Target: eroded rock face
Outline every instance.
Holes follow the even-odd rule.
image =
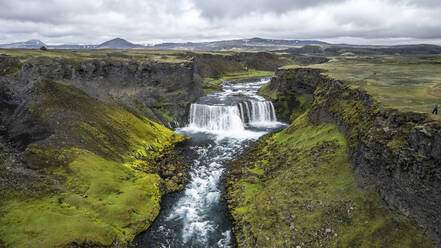
[[[186,181],[188,163],[177,147],[185,138],[153,121],[168,117],[175,119],[186,114],[183,102],[192,97],[191,92],[179,98],[172,94],[181,91],[190,92],[193,86],[191,65],[157,64],[142,66],[133,62],[123,63],[111,61],[84,62],[46,58],[31,59],[23,64],[6,56],[0,56],[0,65],[6,68],[0,76],[0,196],[1,215],[0,222],[0,246],[66,247],[73,243],[83,247],[93,247],[127,245],[137,233],[145,230],[158,215],[160,207],[160,199],[164,193],[181,189]],[[140,68],[149,69],[148,77],[139,72]],[[23,227],[33,230],[31,237]],[[157,100],[155,94],[161,94],[164,98]],[[89,226],[94,226],[92,233],[87,230]],[[54,230],[61,230],[65,232],[61,235]],[[161,109],[155,109],[159,101]],[[179,84],[181,76],[184,82]],[[172,110],[176,106],[176,115]]]
[[[313,101],[309,117],[314,123],[325,122],[331,122],[337,125],[344,133],[348,142],[348,149],[353,167],[355,171],[358,184],[366,188],[376,190],[389,205],[398,210],[403,214],[416,220],[430,238],[439,244],[441,243],[441,196],[440,192],[441,184],[441,123],[430,120],[426,114],[418,113],[405,113],[390,109],[385,109],[367,93],[361,90],[350,89],[338,81],[322,77],[319,70],[309,69],[280,70],[269,86],[272,91],[289,92],[284,94],[313,96]]]
[[[82,60],[40,57],[21,62],[18,58],[0,55],[0,186],[2,213],[0,220],[0,247],[16,242],[29,243],[33,246],[47,247],[49,243],[56,246],[64,247],[73,242],[83,246],[128,244],[135,234],[146,229],[158,214],[162,195],[183,188],[188,176],[186,152],[180,145],[186,139],[161,126],[178,121],[183,125],[187,117],[187,109],[191,102],[202,96],[201,77],[212,77],[217,73],[243,70],[243,62],[217,55],[218,64],[226,64],[219,72],[212,65],[201,71],[205,60],[190,60],[184,63],[160,63],[147,60],[116,61],[111,58],[88,60]],[[56,235],[61,225],[66,235]],[[51,214],[61,212],[61,217],[53,219]],[[34,231],[31,233],[21,231],[23,226]],[[93,226],[91,233],[81,225]],[[67,205],[71,206],[67,215],[64,211]],[[69,226],[79,219],[80,225]],[[38,213],[27,209],[41,209]],[[32,243],[38,239],[41,244]],[[18,203],[19,209],[12,206]],[[69,199],[81,199],[76,202]],[[105,211],[100,206],[107,206]],[[122,200],[115,203],[116,198]]]
[[[175,120],[182,122],[186,119],[186,109],[191,102],[202,96],[203,92],[200,85],[193,80],[193,63],[156,63],[149,61],[126,61],[126,62],[107,60],[76,61],[63,59],[56,59],[45,57],[38,57],[26,61],[21,68],[20,81],[31,83],[41,77],[71,83],[91,96],[107,102],[120,102],[141,112],[151,118],[157,119],[166,124]]]

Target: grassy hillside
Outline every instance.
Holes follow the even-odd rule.
[[[71,243],[107,245],[130,242],[137,233],[146,229],[159,213],[161,196],[166,190],[171,191],[182,188],[184,179],[183,173],[172,178],[160,178],[161,170],[184,170],[185,165],[180,157],[173,153],[173,145],[186,139],[162,126],[117,105],[107,104],[94,99],[71,86],[45,80],[41,80],[33,86],[34,100],[30,103],[29,110],[36,120],[50,127],[53,133],[49,138],[29,145],[26,150],[26,161],[28,166],[40,175],[37,179],[29,178],[15,182],[16,186],[24,186],[25,189],[1,188],[0,239],[6,247],[64,247]]]
[[[310,123],[306,112],[296,119],[288,128],[279,133],[267,136],[257,145],[235,162],[227,181],[227,198],[235,225],[235,232],[239,247],[398,247],[435,247],[416,229],[415,224],[392,212],[380,199],[376,193],[364,191],[357,187],[351,167],[347,160],[346,141],[335,125],[329,124],[314,125]]]

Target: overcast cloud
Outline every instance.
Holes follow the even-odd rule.
[[[255,37],[289,39],[317,39],[334,42],[367,43],[371,44],[422,43],[430,43],[441,44],[441,2],[437,0],[218,0],[75,0],[0,0],[0,43],[8,43],[33,39],[39,39],[48,44],[75,43],[84,44],[97,44],[115,37],[122,37],[132,42],[145,44],[163,41],[200,41]]]

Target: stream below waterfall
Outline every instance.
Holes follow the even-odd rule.
[[[264,134],[280,130],[287,125],[277,121],[274,108],[271,102],[256,94],[258,89],[270,80],[267,78],[254,82],[235,84],[228,82],[222,84],[223,92],[214,92],[201,98],[195,103],[191,105],[188,125],[175,131],[192,137],[189,143],[190,148],[197,154],[190,168],[190,181],[182,191],[168,195],[164,198],[160,215],[146,232],[141,234],[136,238],[134,243],[136,247],[154,248],[159,247],[235,247],[235,241],[231,230],[232,224],[229,218],[226,204],[222,198],[225,191],[224,180],[233,160],[244,151],[251,142],[255,141]]]

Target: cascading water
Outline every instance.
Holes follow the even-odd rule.
[[[170,195],[164,200],[161,213],[157,219],[146,233],[136,238],[135,243],[137,247],[234,247],[231,229],[231,223],[228,217],[226,205],[221,196],[225,193],[223,179],[230,166],[232,160],[244,150],[250,143],[266,133],[281,129],[285,125],[277,121],[272,103],[257,95],[257,91],[266,81],[260,81],[243,84],[227,84],[223,85],[224,92],[217,92],[202,98],[198,102],[191,105],[188,126],[176,131],[192,137],[190,147],[197,155],[190,169],[191,179],[183,191]]]
[[[278,124],[273,104],[269,101],[263,101],[252,100],[248,101],[240,102],[236,105],[231,106],[219,105],[211,105],[195,103],[191,105],[190,110],[189,125],[187,129],[217,133],[228,131],[226,132],[237,132],[244,131],[247,124],[255,126],[261,126]]]
[[[260,101],[252,100],[238,103],[239,108],[242,121],[251,125],[257,126],[261,125],[264,126],[270,124],[276,124],[277,120],[274,107],[271,101]]]
[[[242,118],[241,120],[240,112],[237,106],[224,106],[214,105],[198,104],[196,103],[191,105],[190,109],[189,128],[193,128],[198,129],[202,131],[226,131],[237,130],[241,131],[245,129],[245,127]]]

